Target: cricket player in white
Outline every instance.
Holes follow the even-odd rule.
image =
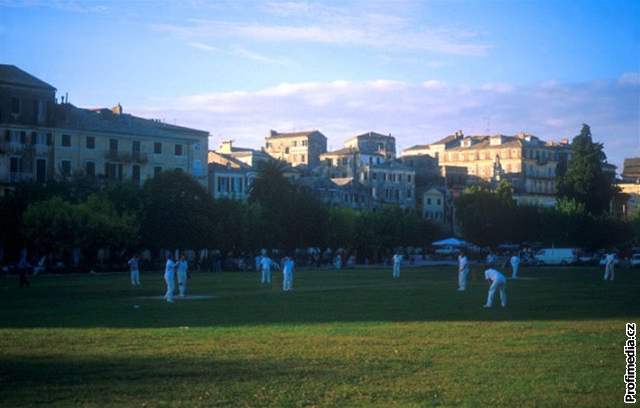
[[[285,257],[283,268],[283,291],[288,291],[292,290],[292,283],[293,277],[294,263],[293,259],[289,258],[290,257]]]
[[[499,288],[500,294],[500,298],[502,307],[506,307],[507,303],[506,286],[506,278],[501,273],[494,269],[487,269],[485,272],[485,280],[492,282],[488,292],[487,303],[483,306],[486,308],[492,307],[493,299],[495,293]]]
[[[177,264],[177,274],[178,278],[179,296],[183,298],[186,294],[187,279],[188,263],[183,254]]]
[[[166,264],[165,269],[164,277],[166,284],[167,289],[166,291],[165,298],[168,303],[173,303],[173,298],[175,287],[175,269],[176,265],[170,255],[168,255]]]
[[[512,269],[512,274],[511,278],[513,279],[517,279],[517,275],[519,270],[520,261],[520,257],[516,254],[515,254],[511,257],[510,261]]]
[[[393,278],[399,278],[400,276],[400,268],[403,258],[402,254],[396,253],[393,257]]]
[[[338,270],[340,270],[342,266],[342,258],[340,254],[337,254],[334,261],[335,268]]]
[[[615,266],[615,255],[614,253],[610,253],[606,255],[604,281],[609,280],[613,281],[615,272],[614,270]]]
[[[466,285],[467,277],[469,273],[469,268],[468,259],[464,253],[461,253],[458,258],[458,282],[459,286],[458,287],[458,291],[463,291],[466,289]]]
[[[263,254],[261,261],[261,283],[265,284],[266,283],[271,283],[271,270],[272,266],[275,266],[274,262],[267,256]]]
[[[128,261],[128,264],[130,268],[130,274],[131,282],[132,286],[140,286],[139,267],[139,259],[137,254],[134,254],[132,258]]]

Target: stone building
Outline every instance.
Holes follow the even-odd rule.
[[[115,179],[129,179],[139,183],[163,170],[170,169],[179,169],[192,175],[206,187],[207,181],[207,154],[208,132],[163,123],[126,114],[119,104],[111,109],[84,109],[76,107],[66,101],[57,104],[54,87],[11,65],[0,65],[0,194],[12,189],[12,184],[19,181],[32,181],[43,182],[50,179],[68,177],[74,174],[84,174],[98,178]]]
[[[374,132],[369,132],[347,139],[344,143],[344,147],[357,150],[363,154],[378,154],[387,159],[392,159],[396,157],[396,153],[395,138],[391,134],[385,135]]]
[[[492,182],[507,179],[512,183],[515,191],[514,197],[518,203],[545,206],[555,205],[556,181],[556,169],[559,163],[568,161],[570,157],[570,146],[566,140],[561,143],[544,142],[535,136],[524,133],[513,136],[498,135],[484,136],[464,136],[459,131],[456,135],[450,136],[437,143],[438,147],[434,152],[434,157],[438,158],[440,167],[465,167],[467,172],[467,184],[473,184],[474,180]]]
[[[220,153],[216,151],[209,151],[208,156],[209,186],[209,193],[216,199],[231,199],[245,201],[248,199],[250,190],[252,183],[256,176],[256,172],[255,168],[227,153]]]
[[[266,144],[265,151],[274,158],[285,161],[295,167],[303,165],[313,168],[319,165],[319,156],[327,151],[327,138],[320,132],[316,130],[310,131],[298,132],[280,133],[274,130],[270,130],[270,134],[266,139]]]

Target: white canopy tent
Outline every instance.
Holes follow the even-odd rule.
[[[449,238],[442,240],[433,242],[432,245],[435,246],[442,246],[461,247],[465,247],[474,245],[468,242],[457,238],[453,238]]]

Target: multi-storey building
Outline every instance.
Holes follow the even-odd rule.
[[[303,176],[294,181],[295,184],[304,188],[311,192],[317,199],[330,206],[345,207],[359,210],[372,208],[372,201],[367,187],[352,178],[336,178],[332,179],[322,176]]]
[[[81,109],[65,102],[57,106],[56,127],[53,131],[55,150],[55,171],[62,176],[68,176],[75,172],[82,172],[90,176],[97,176],[115,180],[129,179],[136,183],[141,183],[164,170],[178,170],[192,175],[203,185],[207,186],[207,160],[208,132],[163,123],[159,121],[146,119],[124,113],[120,104],[111,109]]]
[[[67,102],[56,104],[54,87],[11,65],[0,65],[0,193],[12,188],[12,184],[19,181],[43,181],[57,177],[62,178],[78,173],[109,179],[129,179],[139,183],[163,170],[178,169],[191,174],[206,187],[207,180],[207,156],[208,132],[163,123],[126,114],[119,104],[112,109],[80,109]]]
[[[316,130],[300,132],[280,133],[274,130],[270,130],[270,134],[266,139],[266,152],[274,158],[285,161],[294,166],[304,165],[311,168],[316,167],[319,163],[319,156],[327,151],[327,138],[320,132]]]
[[[515,136],[496,135],[488,136],[464,136],[461,131],[436,143],[433,149],[429,146],[422,149],[411,148],[407,155],[428,154],[438,158],[440,167],[466,168],[468,185],[478,181],[498,181],[506,178],[512,183],[515,191],[514,197],[518,203],[548,206],[555,204],[556,182],[556,169],[559,163],[570,159],[570,148],[566,140],[561,143],[545,142],[532,135],[521,133]]]
[[[347,139],[344,143],[344,147],[357,150],[363,154],[367,154],[371,155],[376,154],[381,155],[388,160],[396,157],[396,153],[395,138],[389,134],[389,136],[374,132],[369,132]]]
[[[229,156],[251,167],[257,167],[260,163],[272,160],[271,156],[263,151],[254,149],[234,146],[232,140],[226,140],[221,142],[219,149],[215,151],[215,152]]]
[[[332,179],[353,179],[368,188],[372,204],[375,207],[384,204],[395,204],[407,209],[415,206],[415,170],[395,159],[395,142],[392,137],[373,133],[360,135],[348,140],[345,144],[350,146],[334,151],[325,153],[320,156],[321,165],[316,172]]]
[[[406,149],[402,153],[402,157],[427,155],[433,158],[438,159],[445,150],[459,146],[464,136],[462,131],[457,131],[455,134],[447,136],[442,139],[430,144],[420,145],[416,145]]]
[[[216,199],[222,199],[222,198],[246,201],[249,196],[251,185],[256,175],[255,168],[236,158],[229,154],[215,151],[209,151],[208,157],[209,177],[209,190],[212,196]]]

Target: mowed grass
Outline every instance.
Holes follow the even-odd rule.
[[[160,272],[142,274],[142,289],[130,288],[127,274],[36,276],[30,289],[17,289],[17,277],[0,278],[0,407],[37,406],[169,406],[174,407],[215,406],[381,406],[539,406],[602,407],[622,405],[623,392],[625,321],[640,321],[640,271],[618,269],[615,282],[603,282],[601,268],[523,268],[521,275],[529,279],[508,282],[509,307],[482,309],[488,285],[480,279],[481,267],[474,267],[478,277],[463,294],[458,292],[454,267],[408,269],[404,267],[400,280],[391,280],[391,269],[303,270],[295,272],[294,292],[280,292],[281,274],[275,273],[273,288],[259,285],[257,273],[195,273],[190,283],[190,294],[217,296],[211,299],[177,301],[174,305],[146,297],[163,295],[164,283]]]

